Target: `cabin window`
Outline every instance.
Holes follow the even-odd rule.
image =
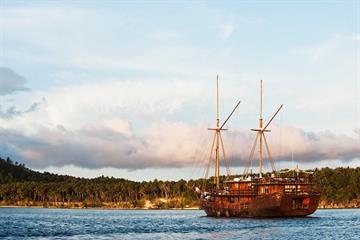
[[[262,188],[261,189],[261,193],[264,194],[268,194],[269,192],[269,187],[264,187]]]
[[[296,186],[294,185],[285,185],[285,192],[294,192],[296,188]]]

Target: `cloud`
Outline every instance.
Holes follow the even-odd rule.
[[[36,102],[32,104],[31,105],[28,109],[24,110],[17,110],[15,106],[12,106],[8,108],[4,111],[3,112],[2,107],[0,104],[0,118],[5,119],[10,119],[15,117],[20,116],[24,114],[29,113],[36,111],[39,107],[41,103],[42,102]]]
[[[44,128],[35,135],[25,135],[21,132],[5,129],[0,130],[1,149],[5,149],[7,154],[14,156],[32,167],[43,168],[50,166],[59,166],[73,165],[86,168],[96,168],[111,167],[125,169],[134,169],[186,167],[193,166],[197,163],[204,166],[207,162],[210,149],[211,134],[207,133],[203,139],[199,138],[207,131],[205,125],[192,125],[180,122],[154,122],[138,135],[129,128],[129,123],[120,120],[116,129],[108,126],[104,123],[84,127],[75,131],[69,131],[63,126],[58,126],[53,129]],[[291,161],[292,153],[296,162],[317,162],[321,160],[338,160],[345,162],[360,158],[360,138],[354,138],[344,135],[338,135],[329,131],[315,132],[309,132],[292,127],[278,128],[274,125],[272,135],[268,135],[268,140],[273,158],[278,161]],[[233,166],[243,166],[247,164],[251,145],[254,139],[252,132],[242,129],[236,129],[223,134],[227,155],[231,160]],[[253,162],[257,162],[257,154]]]
[[[235,25],[232,23],[229,23],[221,25],[219,31],[219,35],[222,39],[226,40],[230,38],[233,34],[236,29]]]
[[[360,136],[356,138],[343,134],[336,134],[328,130],[315,132],[313,131],[306,131],[302,129],[286,126],[280,127],[275,125],[271,127],[272,132],[266,134],[267,141],[269,145],[271,156],[276,162],[290,162],[294,161],[300,163],[317,163],[324,160],[329,162],[330,165],[332,161],[339,161],[345,164],[352,160],[360,159]],[[224,141],[228,143],[228,154],[233,165],[244,166],[250,165],[250,150],[255,139],[255,135],[246,130],[237,129],[228,133],[228,136],[224,136]],[[258,146],[256,146],[252,167],[257,165],[258,158],[257,154]],[[268,162],[268,156],[264,145],[264,157]]]
[[[129,169],[157,168],[172,167],[181,167],[192,161],[188,158],[192,155],[194,136],[189,133],[194,129],[184,126],[180,123],[178,124],[152,125],[145,134],[139,137],[134,134],[129,136],[125,133],[130,130],[122,132],[101,125],[93,126],[88,126],[76,131],[68,131],[62,125],[55,129],[43,129],[35,135],[27,136],[18,131],[14,131],[1,129],[0,139],[2,140],[1,148],[6,149],[8,154],[15,156],[33,167],[42,168],[49,166],[55,166],[74,165],[87,168],[111,167]],[[122,128],[127,128],[125,124]]]
[[[221,39],[226,40],[232,37],[232,36],[236,30],[238,25],[261,25],[265,23],[266,22],[264,18],[258,17],[254,18],[240,18],[237,23],[237,25],[236,24],[232,23],[234,22],[230,22],[220,25],[219,27],[219,31],[218,33]]]
[[[340,160],[346,162],[355,159],[360,158],[360,138],[354,138],[344,134],[336,134],[328,130],[316,132],[305,131],[300,129],[288,127],[282,130],[282,134],[286,136],[284,138],[281,142],[284,152],[278,156],[279,159],[284,160],[289,159],[290,154],[293,153],[298,161],[303,162],[315,162],[321,160]]]
[[[0,66],[0,95],[5,95],[10,94],[17,91],[25,91],[29,89],[25,87],[26,82],[25,78],[17,74],[16,72],[9,68]]]
[[[359,135],[360,138],[360,128],[356,128],[355,130],[354,128],[354,132]]]
[[[33,91],[29,93],[30,101],[41,98],[46,99],[21,112],[14,107],[2,112],[4,119],[0,119],[0,146],[1,152],[38,169],[54,166],[58,167],[70,165],[95,169],[105,167],[128,169],[163,168],[182,167],[205,165],[207,161],[212,137],[202,119],[212,119],[213,105],[213,87],[190,81],[171,80],[159,82],[155,80],[141,81],[129,81],[123,80],[73,85],[64,87],[55,87],[46,91]],[[315,162],[321,160],[337,160],[345,162],[360,157],[360,148],[359,139],[342,134],[338,134],[328,131],[309,131],[285,126],[280,128],[274,124],[268,138],[273,158],[279,161],[289,161],[293,152],[295,160],[302,162]],[[253,132],[233,126],[235,118],[229,124],[230,131],[225,132],[223,136],[227,154],[234,166],[242,166],[246,164],[254,137]],[[236,95],[230,91],[228,95]],[[231,97],[231,103],[235,100]],[[245,109],[241,108],[239,113]]]
[[[178,81],[171,81],[159,83],[155,80],[145,81],[114,81],[54,88],[46,91],[31,91],[29,99],[38,99],[42,97],[46,99],[24,111],[20,111],[13,107],[2,113],[0,124],[3,128],[1,138],[5,142],[0,148],[4,152],[24,161],[30,166],[41,168],[48,166],[62,166],[70,164],[83,167],[94,168],[108,166],[131,169],[153,167],[182,166],[180,155],[172,154],[181,146],[186,154],[194,141],[185,141],[182,146],[179,141],[164,149],[162,146],[169,142],[171,138],[183,141],[184,130],[181,123],[173,123],[177,126],[172,128],[172,123],[159,123],[187,108],[202,88],[197,88],[197,84]],[[183,126],[188,129],[187,125]],[[170,153],[167,149],[171,149]]]

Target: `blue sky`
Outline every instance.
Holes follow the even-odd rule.
[[[360,115],[359,84],[360,7],[357,1],[325,1],[307,2],[259,1],[227,2],[152,1],[118,2],[113,1],[45,2],[0,1],[0,57],[1,155],[9,155],[35,169],[82,176],[112,175],[136,180],[158,178],[164,179],[193,178],[201,177],[211,137],[206,128],[215,123],[215,75],[220,74],[221,98],[221,114],[224,118],[239,98],[242,102],[237,112],[228,124],[231,131],[224,136],[228,154],[232,159],[236,171],[240,171],[249,153],[254,136],[248,129],[257,126],[259,80],[264,79],[264,115],[266,120],[282,102],[285,107],[272,125],[271,142],[272,153],[281,167],[291,167],[296,161],[303,168],[319,166],[358,166],[360,162]]]

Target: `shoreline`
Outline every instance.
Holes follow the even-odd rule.
[[[180,208],[118,208],[98,207],[89,207],[85,208],[75,207],[55,207],[51,206],[47,207],[39,206],[29,206],[9,205],[1,205],[0,208],[25,208],[44,209],[69,209],[88,210],[147,210],[151,211],[166,210],[174,210],[178,211],[183,210],[202,210],[198,207]]]
[[[115,208],[97,207],[79,208],[73,207],[67,208],[55,207],[29,206],[8,205],[2,205],[0,208],[27,208],[32,209],[30,208],[37,209],[61,209],[80,210],[128,210],[143,210],[154,211],[173,210],[180,211],[185,210],[183,211],[196,210],[203,210],[199,208],[198,207],[184,208],[183,209],[179,208],[162,208],[164,209],[158,208]],[[346,209],[360,209],[360,208],[354,207],[343,207],[339,208],[317,208],[317,210],[332,210],[339,209],[337,210]]]

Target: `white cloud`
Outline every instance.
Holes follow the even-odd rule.
[[[219,35],[222,39],[226,40],[230,38],[232,36],[236,29],[236,26],[232,23],[227,23],[222,25],[221,24],[219,31]]]
[[[205,165],[209,157],[211,134],[206,134],[205,141],[201,140],[201,135],[207,131],[205,125],[194,125],[178,122],[153,122],[140,133],[127,135],[109,128],[101,124],[84,127],[75,131],[70,131],[62,129],[43,129],[34,134],[26,136],[20,132],[1,129],[0,137],[3,149],[7,149],[7,153],[35,168],[43,168],[51,166],[60,166],[73,165],[88,168],[99,168],[110,167],[128,169],[161,168],[188,167],[200,162]],[[297,162],[306,163],[316,162],[322,160],[339,160],[345,162],[360,158],[360,138],[354,138],[344,135],[336,135],[329,131],[317,132],[307,132],[300,129],[288,127],[279,128],[274,125],[272,134],[267,137],[273,158],[278,161],[291,161],[292,152]],[[232,160],[232,166],[243,166],[247,164],[251,145],[255,137],[249,130],[235,129],[223,134],[227,154]],[[253,166],[256,165],[257,154],[255,154]],[[122,128],[128,125],[125,121]]]
[[[2,149],[8,149],[4,152],[23,160],[32,167],[40,167],[73,165],[88,168],[96,168],[109,167],[129,169],[150,168],[185,167],[199,161],[205,163],[208,156],[210,136],[206,141],[201,140],[201,135],[208,135],[205,125],[182,121],[172,117],[180,113],[193,119],[198,117],[187,108],[195,106],[205,109],[195,114],[204,116],[204,111],[213,111],[213,86],[196,82],[175,80],[166,82],[153,80],[141,81],[121,81],[107,81],[100,83],[79,84],[62,87],[54,87],[47,91],[33,91],[29,93],[31,101],[44,97],[44,101],[35,111],[15,116],[10,120],[0,119],[0,123],[4,128],[1,135]],[[274,127],[269,139],[273,157],[279,160],[289,160],[292,151],[299,160],[306,162],[328,159],[347,161],[360,157],[359,139],[327,131],[323,132],[311,132],[289,127]],[[224,135],[228,156],[232,158],[235,165],[245,165],[254,136],[249,130],[235,128]],[[241,105],[239,112],[244,111]],[[230,108],[222,105],[222,109]]]

